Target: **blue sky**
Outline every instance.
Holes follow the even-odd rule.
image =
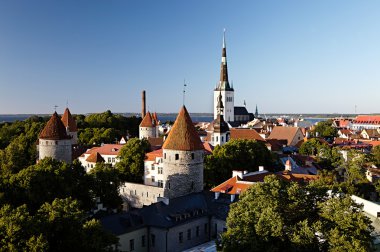
[[[149,111],[166,112],[178,112],[182,102],[183,80],[187,82],[186,106],[190,112],[212,112],[212,91],[219,78],[219,73],[223,28],[226,28],[227,52],[230,79],[235,87],[235,105],[242,105],[245,99],[249,111],[254,111],[256,103],[261,113],[354,113],[356,104],[358,113],[369,113],[380,112],[380,1],[323,0],[319,1],[250,1],[197,0],[191,1],[124,1],[68,0],[63,1],[45,0],[1,0],[0,5],[0,113],[52,113],[54,105],[59,105],[57,111],[62,112],[68,100],[72,113],[102,112],[108,109],[114,112],[141,112],[141,90],[146,89]]]

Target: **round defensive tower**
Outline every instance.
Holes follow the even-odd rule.
[[[71,137],[72,145],[77,145],[78,141],[77,131],[77,125],[75,120],[72,116],[69,109],[67,108],[66,108],[61,120],[62,120],[63,123],[66,129],[66,131],[67,135]]]
[[[199,192],[203,190],[203,170],[204,148],[185,106],[183,106],[180,111],[174,124],[163,146],[163,169],[164,185],[165,191],[164,196],[168,198],[173,198],[182,196],[194,192]]]
[[[72,163],[72,140],[70,136],[66,134],[66,129],[63,123],[56,112],[55,112],[47,123],[45,127],[41,132],[39,136],[39,143],[38,147],[39,153],[39,160],[40,160],[46,157],[51,157],[57,160],[64,161],[68,163]]]
[[[152,117],[151,113],[148,111],[145,115],[142,121],[139,126],[139,138],[141,139],[145,138],[148,139],[149,137],[153,138],[157,137],[156,123],[154,119]]]

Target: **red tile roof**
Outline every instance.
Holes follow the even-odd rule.
[[[39,136],[40,139],[53,140],[58,140],[69,139],[71,138],[67,135],[66,130],[64,125],[60,119],[57,113],[55,112],[47,123],[43,130],[41,132]]]
[[[258,134],[256,130],[252,129],[247,129],[233,128],[231,129],[230,130],[230,138],[233,139],[240,139],[251,140],[255,140],[265,142],[265,140]]]
[[[354,123],[367,124],[380,124],[380,116],[378,115],[360,115],[355,118]]]
[[[173,126],[169,133],[169,134],[163,145],[163,149],[180,150],[184,151],[205,150],[199,136],[198,135],[187,110],[184,105],[181,109]]]
[[[101,155],[97,152],[94,152],[92,153],[88,156],[86,160],[87,162],[96,163],[105,162],[105,161]]]
[[[69,127],[69,131],[72,132],[77,132],[77,127],[75,119],[72,116],[68,108],[66,108],[61,120],[62,120],[63,123],[65,127]]]
[[[272,131],[268,138],[271,139],[287,140],[287,144],[290,145],[300,128],[296,127],[289,127],[275,126]]]
[[[91,154],[95,152],[97,152],[102,155],[118,155],[120,150],[124,145],[118,144],[105,144],[102,146],[98,147],[94,147],[89,150],[88,150],[83,154]]]
[[[243,181],[237,176],[231,178],[219,185],[211,189],[212,192],[219,192],[229,194],[239,194],[247,190],[252,184],[252,183],[245,181]]]
[[[155,161],[157,157],[162,157],[163,155],[163,150],[161,149],[160,149],[147,153],[146,154],[145,160],[148,161]]]
[[[163,144],[163,138],[161,137],[148,137],[148,142],[149,142],[151,146],[162,146]]]
[[[141,123],[140,122],[140,127],[154,127],[155,125],[153,123],[152,117],[149,111],[148,111],[144,117]]]
[[[212,154],[214,147],[208,142],[204,142],[203,144],[204,148],[207,153],[208,154]]]

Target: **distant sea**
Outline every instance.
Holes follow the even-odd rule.
[[[8,122],[21,121],[22,121],[32,116],[31,114],[20,114],[16,115],[0,115],[0,123]],[[199,114],[197,115],[192,115],[191,117],[193,122],[210,122],[214,119],[212,115],[205,115],[199,116]],[[177,115],[175,114],[166,114],[162,115],[158,114],[158,117],[161,122],[171,121],[175,121]],[[313,123],[314,124],[318,122],[327,120],[329,118],[304,118],[305,121],[309,121]],[[50,116],[48,115],[38,115],[41,116]]]

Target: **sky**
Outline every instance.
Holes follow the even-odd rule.
[[[261,1],[257,0],[237,1],[207,0],[178,1],[172,0],[151,1],[105,0],[1,0],[0,5],[0,114],[52,113],[56,104],[58,112],[62,113],[67,103],[72,113],[91,113],[109,110],[113,112],[141,112],[141,91],[146,89],[148,110],[163,113],[178,112],[183,102],[184,79],[187,85],[186,89],[185,104],[190,112],[213,112],[213,89],[219,80],[223,29],[226,28],[226,38],[229,78],[235,88],[235,106],[242,106],[245,99],[249,111],[253,113],[257,104],[260,113],[380,113],[380,1],[335,0],[303,1],[277,0]]]

